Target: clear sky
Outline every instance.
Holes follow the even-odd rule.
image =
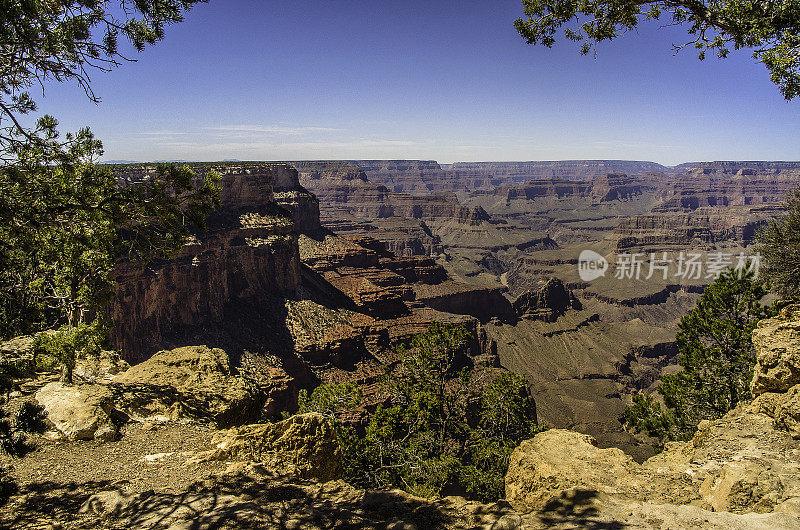
[[[513,21],[523,13],[520,0],[471,1],[413,0],[381,2],[373,0],[214,0],[189,12],[184,23],[168,28],[166,38],[112,73],[94,72],[93,85],[103,102],[96,106],[74,85],[47,84],[44,98],[38,97],[40,110],[57,116],[64,131],[89,125],[105,145],[105,159],[268,160],[390,158],[431,159],[441,161],[599,159],[649,160],[666,164],[703,160],[800,160],[800,101],[786,102],[769,79],[766,69],[753,61],[747,51],[733,52],[728,59],[699,61],[691,48],[674,56],[671,44],[685,41],[685,31],[651,25],[599,47],[597,58],[580,56],[574,43],[560,42],[552,49],[526,45],[513,28]]]

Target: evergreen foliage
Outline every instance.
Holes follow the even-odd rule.
[[[625,33],[636,30],[642,21],[666,19],[666,24],[685,26],[689,36],[688,42],[674,46],[676,51],[688,46],[697,49],[700,61],[710,52],[720,58],[726,58],[732,49],[752,48],[752,57],[766,66],[773,81],[788,101],[800,95],[800,0],[714,0],[703,2],[692,0],[645,0],[633,2],[622,0],[523,0],[524,16],[515,21],[515,28],[529,44],[541,44],[551,48],[556,41],[556,34],[563,27],[563,38],[580,43],[582,55],[595,51],[597,43],[614,39]]]
[[[729,269],[720,275],[714,283],[708,287],[694,309],[681,320],[676,339],[680,353],[678,362],[682,369],[673,375],[662,375],[658,391],[663,398],[665,409],[652,396],[636,395],[632,406],[627,408],[624,414],[625,425],[637,432],[645,432],[658,439],[661,444],[667,441],[691,439],[700,421],[718,419],[740,402],[750,398],[749,387],[755,361],[751,335],[758,321],[774,314],[773,308],[762,306],[761,300],[767,294],[762,284],[754,279],[752,272]]]
[[[797,298],[800,293],[800,188],[789,195],[786,202],[787,216],[771,220],[758,234],[758,248],[763,258],[762,273],[772,290],[785,299]]]
[[[315,411],[332,414],[337,418],[337,432],[342,449],[345,479],[356,486],[376,488],[400,487],[416,495],[427,496],[457,493],[485,501],[496,500],[504,496],[504,480],[511,453],[522,441],[538,433],[535,408],[523,379],[514,373],[503,373],[487,381],[488,374],[459,366],[470,335],[463,326],[432,324],[425,333],[414,336],[408,348],[400,348],[401,364],[382,381],[387,401],[370,414],[362,430],[341,421],[342,416],[353,410],[360,400],[361,392],[355,385],[321,385],[308,397],[301,398],[301,412]]]
[[[163,165],[152,177],[140,182],[123,182],[108,169],[94,164],[102,153],[102,145],[88,129],[60,136],[55,118],[44,115],[27,128],[20,117],[37,110],[28,89],[52,80],[77,82],[92,101],[100,101],[91,89],[89,73],[93,70],[107,71],[126,59],[119,51],[120,36],[139,51],[163,38],[165,25],[181,21],[182,13],[201,0],[62,0],[46,1],[4,1],[0,10],[0,209],[0,339],[59,328],[57,334],[40,339],[65,365],[65,379],[69,381],[75,353],[95,346],[103,337],[102,309],[112,294],[111,269],[118,258],[152,259],[170,256],[192,233],[203,228],[203,220],[219,203],[219,176],[211,172],[201,181],[186,167]]]

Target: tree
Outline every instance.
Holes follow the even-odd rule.
[[[698,50],[698,57],[703,61],[708,51],[720,58],[728,57],[731,49],[751,48],[754,59],[764,64],[770,73],[770,77],[788,101],[800,95],[800,2],[796,0],[641,0],[633,2],[622,0],[523,0],[524,16],[516,20],[515,27],[527,43],[553,47],[559,29],[564,27],[564,38],[581,44],[580,53],[587,54],[596,50],[597,43],[612,39],[637,28],[641,21],[667,19],[669,25],[681,25],[687,28],[689,40],[682,44],[674,46],[677,51],[690,46]]]
[[[54,133],[57,122],[51,117],[45,116],[32,128],[23,127],[20,116],[37,110],[29,91],[34,85],[42,87],[48,80],[77,82],[92,101],[100,102],[92,89],[90,75],[92,70],[108,71],[128,60],[119,50],[120,36],[138,51],[163,39],[165,26],[182,21],[183,13],[202,0],[54,0],[46,1],[8,0],[3,2],[0,11],[0,124],[0,161],[14,163],[18,159],[18,150],[36,146],[51,154],[68,155],[67,146],[81,142],[80,135],[69,137],[62,143]]]
[[[433,323],[425,333],[414,335],[408,348],[399,348],[402,361],[396,369],[388,372],[382,383],[385,399],[359,428],[344,421],[360,401],[361,391],[354,385],[321,385],[308,397],[300,398],[301,412],[315,411],[333,415],[342,452],[345,480],[362,487],[381,488],[396,486],[421,496],[439,495],[450,491],[487,501],[496,500],[504,495],[504,481],[511,453],[520,442],[538,433],[535,409],[524,379],[512,373],[491,374],[462,367],[469,334],[463,326],[453,326]]]
[[[45,341],[65,363],[65,380],[69,380],[74,356],[102,336],[102,308],[113,292],[110,272],[119,257],[146,259],[170,256],[193,231],[202,230],[204,217],[219,204],[219,176],[211,172],[201,180],[185,167],[163,166],[142,182],[124,182],[111,171],[94,164],[102,153],[102,144],[86,129],[60,136],[55,118],[43,115],[31,127],[24,126],[22,116],[37,110],[29,90],[50,81],[78,83],[92,101],[100,101],[91,89],[91,70],[107,71],[128,60],[117,48],[120,36],[139,51],[163,38],[165,26],[182,20],[182,14],[200,0],[57,0],[49,2],[10,0],[0,10],[0,200],[0,338],[63,326],[57,335]]]
[[[740,402],[750,398],[749,387],[755,361],[751,334],[759,320],[771,316],[775,310],[760,303],[766,292],[762,284],[754,279],[752,272],[729,269],[721,274],[712,285],[708,286],[694,309],[681,320],[676,338],[680,354],[678,362],[683,369],[672,375],[662,375],[658,392],[662,395],[666,411],[652,396],[636,395],[632,406],[627,408],[624,414],[624,423],[636,432],[645,432],[658,439],[660,444],[673,440],[687,440],[693,435],[700,421],[720,418]]]
[[[785,217],[771,220],[758,234],[758,248],[763,260],[761,272],[772,289],[780,296],[786,299],[796,298],[800,292],[800,187],[787,197],[786,205],[787,213]]]

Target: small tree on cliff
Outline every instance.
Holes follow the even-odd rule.
[[[571,0],[523,0],[524,17],[515,21],[515,28],[529,44],[541,44],[550,48],[556,41],[556,34],[563,27],[564,38],[581,44],[580,53],[586,54],[596,51],[597,43],[614,39],[637,28],[642,21],[666,19],[668,25],[680,25],[686,27],[689,36],[688,41],[675,47],[676,51],[688,47],[695,48],[701,61],[709,51],[721,59],[727,57],[732,49],[750,48],[754,59],[765,65],[773,81],[787,100],[800,96],[800,19],[796,0],[767,1],[747,0],[719,0],[711,1],[681,0],[587,0],[579,2]]]
[[[467,346],[468,333],[463,326],[432,324],[425,333],[414,336],[408,348],[401,348],[402,361],[397,370],[388,373],[383,383],[387,398],[369,417],[362,431],[337,421],[337,431],[342,448],[345,477],[349,482],[365,487],[379,488],[395,486],[422,496],[439,495],[446,491],[453,491],[486,501],[496,500],[504,495],[504,480],[511,453],[522,441],[538,433],[535,408],[524,380],[516,374],[505,372],[484,381],[491,374],[459,368],[459,362]],[[351,385],[323,385],[301,400],[301,412],[314,411],[335,415],[352,409],[360,399],[360,389]]]
[[[183,13],[201,0],[60,0],[48,2],[5,2],[0,13],[0,224],[0,338],[63,326],[59,339],[45,340],[66,364],[65,379],[69,380],[75,351],[100,338],[99,310],[111,295],[110,272],[115,259],[123,253],[145,259],[169,255],[193,231],[201,228],[204,217],[218,204],[219,178],[212,173],[199,183],[187,168],[161,166],[156,174],[142,183],[122,183],[113,173],[94,164],[102,153],[102,145],[88,129],[60,136],[55,118],[43,116],[31,127],[24,126],[21,116],[37,110],[28,90],[49,80],[77,82],[92,101],[99,101],[91,89],[89,74],[92,68],[107,71],[126,60],[117,49],[120,36],[139,50],[162,39],[165,25],[181,21]]]
[[[752,272],[729,269],[721,274],[715,282],[707,288],[694,309],[681,320],[676,339],[680,353],[678,362],[682,369],[673,375],[662,375],[658,391],[663,397],[666,410],[651,396],[636,395],[633,406],[627,408],[624,414],[625,425],[637,432],[646,432],[661,442],[690,439],[701,420],[720,418],[740,402],[750,398],[749,385],[755,360],[751,335],[758,321],[771,315],[774,311],[760,303],[766,292],[762,284],[754,279]]]
[[[787,215],[781,218],[771,220],[758,234],[758,247],[763,259],[762,273],[769,284],[770,288],[784,299],[790,299],[797,298],[800,293],[800,187],[787,197],[786,205]]]

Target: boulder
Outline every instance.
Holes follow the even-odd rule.
[[[795,304],[783,308],[779,314],[773,318],[762,320],[753,333],[753,343],[757,357],[751,388],[752,393],[756,396],[766,392],[786,392],[795,385],[800,384],[800,305]]]
[[[115,409],[112,392],[105,386],[96,384],[64,385],[59,382],[53,382],[46,385],[35,394],[36,399],[44,408],[50,421],[58,431],[71,440],[87,440],[110,441],[116,438],[119,425],[125,420]]]
[[[774,418],[776,427],[780,428],[788,432],[794,439],[800,439],[800,385],[794,385],[789,391],[782,395],[775,408],[773,418]]]
[[[579,487],[609,493],[619,493],[637,480],[638,465],[632,458],[616,448],[600,449],[595,446],[596,441],[591,436],[563,429],[551,429],[536,435],[533,439],[524,441],[512,454],[505,482],[506,498],[516,510],[526,511],[543,509],[550,499],[572,488]]]
[[[222,428],[258,421],[264,401],[264,396],[256,384],[249,379],[233,374],[228,356],[223,350],[204,346],[190,346],[169,350],[160,351],[147,360],[118,375],[111,384],[118,406],[133,418],[141,421],[148,420],[162,421],[187,419],[212,421]]]
[[[117,375],[128,370],[130,366],[127,362],[123,360],[118,352],[105,350],[96,355],[87,356],[77,359],[73,372],[73,376],[84,381],[93,382],[107,380],[111,380]]]
[[[221,460],[259,462],[277,473],[295,475],[305,478],[313,478],[323,481],[335,480],[341,477],[341,453],[331,419],[317,413],[297,414],[278,423],[256,424],[233,428],[218,435],[214,440],[217,445],[216,449],[198,456],[195,460]]]
[[[34,338],[31,336],[21,336],[0,343],[0,365],[5,373],[13,377],[23,378],[32,376],[36,369],[35,357],[33,349]]]

